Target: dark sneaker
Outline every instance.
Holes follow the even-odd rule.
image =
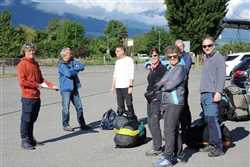
[[[183,163],[183,164],[187,162],[188,161],[184,158],[179,158],[175,156],[174,155],[172,159],[173,163]]]
[[[147,151],[146,152],[146,156],[155,156],[162,155],[163,152],[161,147],[160,149],[156,151],[152,149]]]
[[[86,125],[83,125],[79,128],[82,130],[90,130],[91,128],[91,127],[85,124]]]
[[[167,157],[163,156],[159,159],[160,160],[154,163],[153,164],[154,167],[172,167],[173,165],[174,164],[167,159],[165,158]]]
[[[22,148],[27,150],[31,150],[35,149],[33,145],[31,145],[28,139],[22,139],[22,143],[21,146]]]
[[[208,145],[203,148],[201,148],[200,147],[199,152],[210,152],[215,149],[215,147],[211,145]]]
[[[215,149],[213,150],[209,153],[208,154],[209,157],[215,157],[224,155],[224,152],[221,150],[217,148],[213,148]]]
[[[33,137],[31,138],[30,139],[30,144],[35,147],[36,146],[43,146],[45,144],[43,143],[38,141]]]
[[[67,131],[71,131],[71,132],[75,130],[69,126],[67,126],[62,128],[64,129],[62,130]]]

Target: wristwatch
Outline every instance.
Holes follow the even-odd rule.
[[[133,85],[129,85],[129,88],[133,88]]]

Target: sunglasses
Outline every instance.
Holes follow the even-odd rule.
[[[31,45],[28,45],[24,47],[27,49],[35,48],[35,47],[32,43]]]
[[[175,59],[179,56],[176,55],[172,55],[174,56],[167,56],[168,59],[172,59],[173,57]]]
[[[209,48],[213,46],[213,44],[208,44],[210,45],[202,45],[202,46],[204,49],[208,47]]]
[[[154,55],[149,55],[149,58],[158,57],[158,54],[152,54]]]

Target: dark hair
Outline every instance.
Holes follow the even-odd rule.
[[[125,46],[120,44],[121,45],[117,45],[116,48],[119,48],[124,51],[124,55],[126,52],[126,47]]]
[[[159,56],[160,54],[159,50],[155,47],[153,47],[149,50],[148,55],[150,55],[154,52],[156,52]]]

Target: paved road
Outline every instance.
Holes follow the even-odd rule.
[[[76,130],[72,133],[63,131],[61,123],[61,97],[59,92],[44,89],[41,96],[42,102],[41,110],[37,121],[35,125],[34,135],[39,140],[45,142],[44,146],[35,148],[37,149],[30,151],[21,149],[20,144],[20,135],[19,131],[21,110],[20,94],[21,94],[17,79],[16,77],[12,78],[0,78],[0,106],[1,111],[0,116],[0,139],[1,143],[0,148],[0,166],[7,167],[31,167],[35,166],[44,167],[76,167],[80,166],[85,167],[151,167],[153,162],[157,161],[159,157],[146,157],[144,152],[151,147],[152,143],[151,136],[147,129],[147,143],[139,147],[126,149],[116,149],[113,141],[114,131],[106,131],[100,130],[99,126],[101,117],[104,112],[111,108],[116,109],[116,102],[115,95],[109,94],[112,74],[112,67],[99,68],[87,67],[85,71],[79,74],[83,87],[80,91],[84,108],[84,113],[86,121],[94,128],[88,132]],[[232,141],[232,145],[226,150],[226,154],[222,157],[212,158],[208,157],[205,153],[199,153],[195,150],[188,148],[184,145],[184,151],[188,160],[188,164],[178,164],[175,166],[198,167],[233,167],[237,166],[242,167],[247,167],[250,165],[249,158],[249,122],[234,122],[228,121],[224,124],[230,129],[233,136]],[[148,71],[140,67],[135,72],[135,85],[133,90],[134,104],[135,110],[140,120],[146,122],[146,101],[143,96],[146,86],[146,76]],[[189,81],[190,92],[189,101],[193,119],[198,119],[201,109],[199,103],[199,96],[198,89],[201,69],[192,69],[190,73],[190,83]],[[58,85],[58,76],[56,67],[42,68],[44,77]],[[72,127],[77,127],[76,115],[73,107],[71,105],[71,116],[70,123]]]

